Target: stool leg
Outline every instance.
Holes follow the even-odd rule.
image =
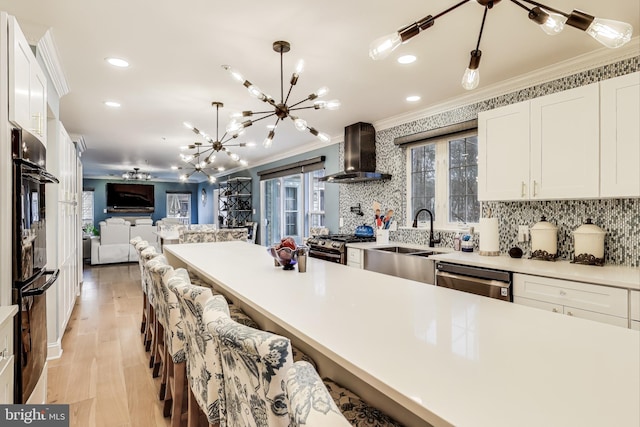
[[[174,364],[173,375],[173,381],[171,389],[173,402],[171,410],[171,427],[180,427],[182,414],[186,375],[186,362],[182,362],[178,364]]]

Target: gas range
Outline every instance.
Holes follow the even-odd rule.
[[[307,239],[307,244],[309,247],[309,256],[326,260],[342,264],[346,264],[346,243],[375,242],[375,236],[360,236],[353,234],[334,234],[328,235],[314,236]]]

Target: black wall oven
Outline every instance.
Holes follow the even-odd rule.
[[[59,182],[56,178],[45,170],[46,151],[43,145],[36,139],[23,141],[21,130],[12,129],[13,171],[13,262],[12,273],[13,279],[12,300],[19,307],[14,326],[14,354],[16,354],[14,392],[14,403],[25,403],[33,391],[42,373],[47,356],[46,292],[58,278],[59,270],[47,270],[45,192],[45,184]]]

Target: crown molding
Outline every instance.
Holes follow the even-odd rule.
[[[381,130],[412,122],[427,117],[469,105],[492,98],[514,92],[551,81],[638,56],[640,55],[640,36],[636,36],[624,46],[616,49],[601,48],[591,52],[524,74],[467,94],[453,98],[421,110],[411,112],[377,121],[373,123],[376,130]]]
[[[37,48],[43,60],[48,73],[59,97],[61,98],[68,93],[70,89],[66,80],[56,47],[53,37],[52,29],[48,29],[37,44]]]

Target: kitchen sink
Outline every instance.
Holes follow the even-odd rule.
[[[394,246],[391,247],[370,248],[372,249],[370,250],[375,250],[395,253],[402,254],[409,254],[413,253],[424,252],[424,249],[410,248],[408,247]]]
[[[435,262],[428,257],[435,252],[425,249],[411,248],[399,246],[392,246],[390,247],[377,247],[364,250],[364,269],[389,275],[431,284],[435,283]]]

